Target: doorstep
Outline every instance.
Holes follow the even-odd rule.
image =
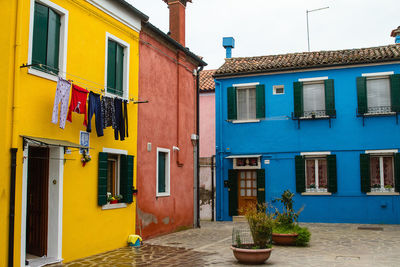
[[[244,217],[246,216],[233,216],[233,222],[247,222],[246,218]]]

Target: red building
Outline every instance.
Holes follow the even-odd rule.
[[[138,115],[138,130],[137,187],[138,191],[137,198],[138,210],[137,233],[146,238],[170,232],[182,227],[192,227],[198,220],[199,208],[197,203],[198,189],[198,127],[198,97],[197,74],[199,69],[207,64],[185,47],[185,12],[187,0],[164,0],[168,5],[170,12],[170,35],[164,33],[150,23],[143,23],[140,35],[139,60],[139,100],[149,100],[147,104],[139,104]]]

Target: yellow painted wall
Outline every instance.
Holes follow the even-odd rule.
[[[0,170],[0,224],[0,266],[6,266],[8,246],[8,217],[11,137],[13,80],[14,68],[19,72],[17,76],[18,100],[15,133],[18,151],[17,158],[17,169],[14,266],[20,266],[21,238],[22,160],[22,138],[18,135],[25,135],[65,140],[79,144],[80,131],[87,130],[83,125],[83,115],[73,113],[72,123],[67,122],[64,130],[51,123],[51,119],[56,87],[56,82],[29,74],[27,68],[14,67],[14,43],[16,8],[15,1],[2,1],[0,11],[0,25],[2,25],[2,34],[0,46],[2,52],[2,63],[0,69],[0,76],[3,82],[2,96],[0,100],[0,141],[0,159],[4,166]],[[114,141],[114,131],[110,128],[105,129],[103,137],[97,137],[95,127],[94,116],[92,122],[92,132],[90,136],[90,143],[92,160],[83,168],[80,161],[81,155],[75,150],[69,155],[64,155],[68,160],[64,163],[62,257],[65,262],[125,246],[128,235],[135,232],[136,199],[124,209],[103,210],[97,204],[98,153],[102,151],[103,147],[127,150],[128,154],[136,156],[137,146],[137,106],[130,102],[128,106],[129,130],[129,137],[122,141]],[[53,0],[51,1],[69,11],[67,59],[67,72],[101,84],[105,82],[105,57],[106,31],[130,44],[129,81],[129,98],[138,98],[138,46],[139,33],[119,22],[83,0]],[[17,0],[22,3],[20,35],[21,39],[20,54],[17,60],[18,66],[28,62],[28,53],[30,0]],[[67,78],[75,80],[78,84],[85,81],[67,74]],[[136,163],[135,161],[134,184],[136,186]]]

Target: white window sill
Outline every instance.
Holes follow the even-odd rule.
[[[159,197],[169,197],[170,195],[170,193],[157,193],[156,195],[157,199]]]
[[[255,119],[251,120],[233,120],[230,122],[235,123],[251,123],[260,122],[260,120],[258,119]]]
[[[383,112],[381,113],[364,113],[364,116],[370,116],[368,117],[379,116],[394,115],[396,115],[396,112]]]
[[[28,73],[42,78],[57,82],[58,80],[58,76],[54,75],[38,70],[31,67],[28,69]]]
[[[300,194],[303,195],[307,195],[305,196],[310,195],[332,195],[332,193],[328,192],[304,192]]]
[[[116,209],[123,208],[127,207],[127,204],[125,203],[117,203],[115,204],[107,204],[102,206],[102,210]]]
[[[383,195],[387,196],[396,195],[400,195],[400,193],[398,192],[368,192],[367,195]]]
[[[324,116],[313,116],[315,117],[309,116],[305,116],[298,118],[303,120],[318,119],[327,119],[331,117],[327,115],[322,115]]]

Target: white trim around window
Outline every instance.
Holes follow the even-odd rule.
[[[156,164],[156,197],[161,197],[170,196],[170,149],[163,148],[157,147]],[[167,154],[166,156],[165,169],[165,192],[160,192],[158,191],[159,175],[158,177],[159,172],[158,167],[159,169],[159,152],[163,152]]]
[[[394,71],[387,71],[389,72],[385,72],[369,73],[364,73],[363,72],[362,77],[371,77],[382,76],[386,76],[394,74]]]
[[[241,87],[254,87],[260,84],[259,82],[254,82],[252,83],[247,83],[233,84],[232,87],[240,88]]]
[[[284,85],[274,85],[273,88],[273,95],[281,95],[285,94],[284,89]],[[277,92],[278,89],[282,89],[282,92],[281,93]]]
[[[328,76],[323,76],[325,77],[321,77],[307,78],[301,78],[297,80],[300,82],[311,82],[320,81],[327,80],[328,78]]]
[[[105,45],[105,69],[104,86],[106,89],[105,95],[110,97],[114,97],[117,95],[110,93],[107,92],[107,80],[108,58],[108,40],[111,40],[116,42],[122,46],[124,47],[124,63],[123,84],[123,94],[122,98],[126,100],[130,99],[129,98],[129,73],[130,51],[130,44],[127,42],[115,36],[108,32],[106,32]]]
[[[103,150],[102,152],[110,153],[115,154],[119,154],[128,155],[128,151],[126,150],[117,149],[109,148],[104,148],[103,146]]]
[[[67,53],[68,31],[68,25],[69,11],[59,6],[48,0],[30,0],[30,9],[29,32],[28,57],[28,65],[32,63],[33,35],[34,25],[34,14],[35,2],[45,5],[52,9],[60,15],[60,31],[59,54],[59,75],[65,78],[67,61]],[[28,68],[28,73],[37,76],[54,81],[58,81],[58,76],[54,75],[32,68]]]
[[[386,150],[365,150],[365,153],[368,154],[389,154],[398,153],[398,149],[388,149]]]
[[[319,152],[301,152],[300,155],[303,156],[318,156],[329,155],[332,153],[329,151],[323,151]]]

